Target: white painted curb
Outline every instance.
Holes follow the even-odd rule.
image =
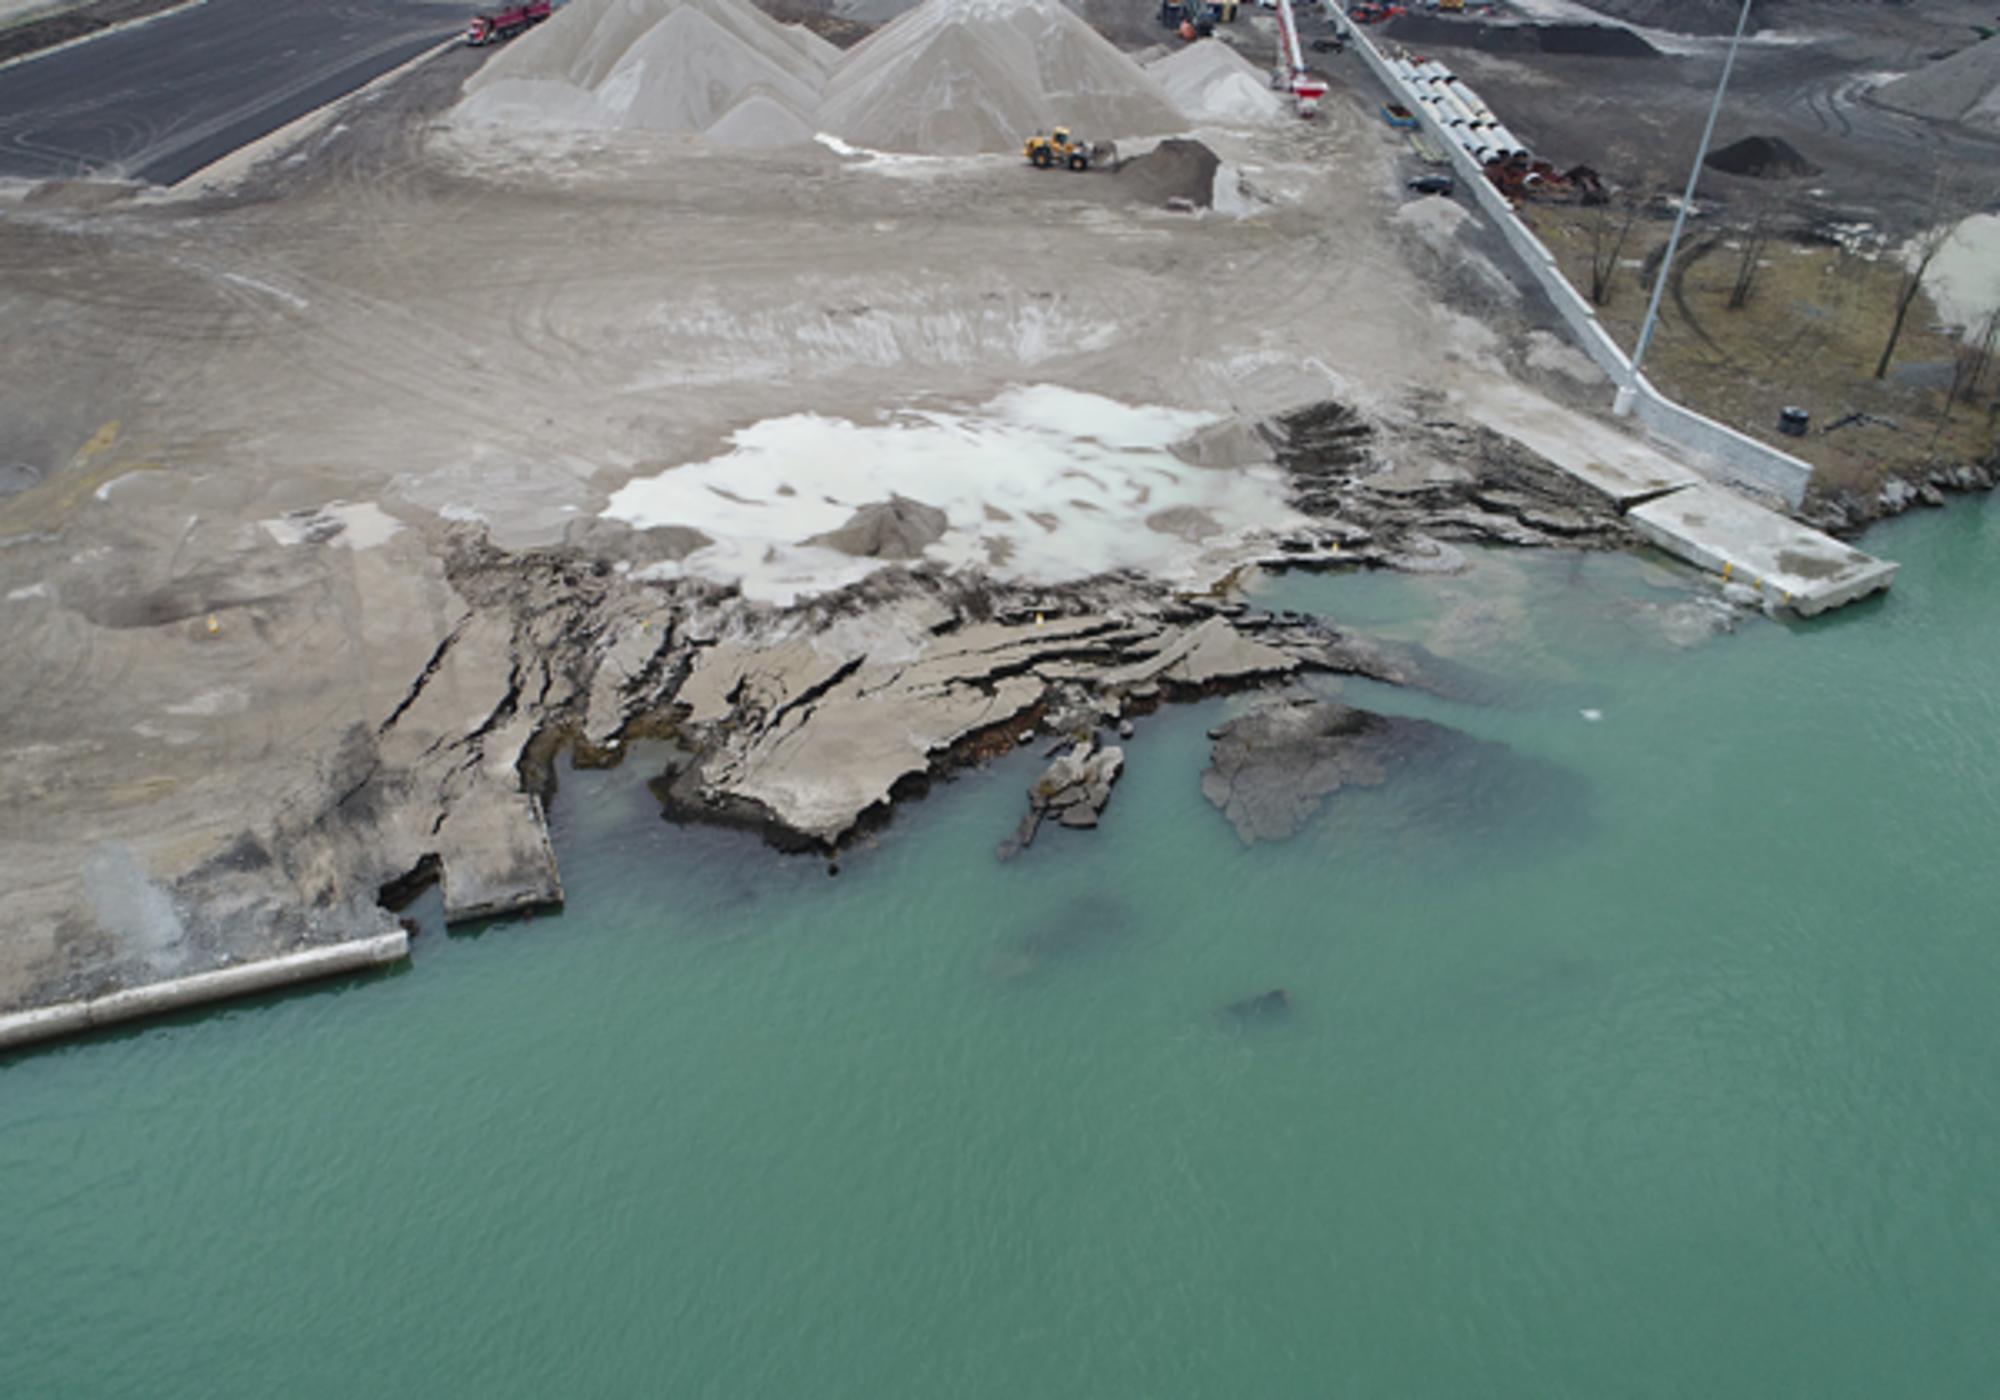
[[[406,960],[409,946],[408,934],[400,928],[394,932],[306,950],[269,959],[119,991],[92,1000],[64,1003],[0,1016],[0,1051],[107,1025]]]

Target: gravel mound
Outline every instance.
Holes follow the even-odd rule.
[[[1174,103],[1190,120],[1223,123],[1254,123],[1280,119],[1284,107],[1263,73],[1226,43],[1206,38],[1147,64],[1147,70]]]
[[[1214,152],[1196,139],[1173,138],[1161,142],[1147,154],[1120,163],[1114,173],[1121,191],[1138,202],[1162,206],[1170,200],[1184,200],[1202,209],[1213,206],[1220,160]]]
[[[1704,163],[1710,167],[1729,174],[1765,179],[1800,178],[1819,174],[1821,170],[1781,138],[1763,136],[1751,136],[1709,153]]]
[[[1018,151],[1024,136],[1057,123],[1071,126],[1082,139],[1094,141],[1167,132],[1183,128],[1186,121],[1160,84],[1057,0],[926,0],[850,50],[829,78],[820,125],[859,147],[948,156]]]
[[[538,129],[621,129],[698,134],[737,147],[803,143],[822,130],[869,149],[939,155],[1017,152],[1027,134],[1063,123],[1091,141],[1182,130],[1188,120],[1155,80],[1057,0],[927,0],[850,50],[842,51],[798,26],[779,24],[746,0],[574,0],[548,22],[509,44],[468,81],[457,115],[464,121]],[[1249,108],[1235,73],[1219,71],[1194,85],[1217,112]]]
[[[809,140],[827,71],[840,52],[808,32],[770,20],[746,0],[574,0],[548,22],[512,43],[470,79],[457,113],[464,120],[537,129],[624,129],[705,134],[723,143],[758,146]]]
[[[1958,122],[1984,131],[2000,132],[2000,39],[1988,39],[1882,86],[1871,94],[1875,101],[1895,109],[1941,121]]]

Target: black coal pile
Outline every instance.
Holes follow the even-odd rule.
[[[1820,169],[1784,140],[1774,137],[1753,135],[1711,152],[1703,163],[1723,173],[1761,179],[1789,179],[1818,175]]]
[[[1386,26],[1388,36],[1403,44],[1422,47],[1457,47],[1489,52],[1628,58],[1658,58],[1662,52],[1635,31],[1615,24],[1566,23],[1488,23],[1415,14],[1399,17]]]

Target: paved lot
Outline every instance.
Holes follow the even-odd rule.
[[[112,175],[167,185],[370,80],[441,40],[464,24],[470,5],[413,0],[209,0],[158,19],[22,62],[0,75],[0,176],[40,178]]]

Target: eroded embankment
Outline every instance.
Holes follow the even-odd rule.
[[[443,634],[369,718],[340,730],[317,766],[313,789],[286,803],[275,821],[255,819],[163,891],[172,944],[147,955],[76,944],[64,964],[20,990],[5,1010],[95,999],[135,986],[395,931],[392,905],[435,878],[450,922],[558,904],[563,893],[541,806],[557,751],[569,744],[583,763],[613,762],[635,737],[671,738],[677,759],[654,785],[673,816],[753,827],[781,847],[832,852],[941,774],[1034,737],[1089,735],[1166,702],[1330,672],[1448,691],[1458,680],[1437,660],[1306,617],[1258,613],[1233,597],[1233,577],[1196,594],[1132,572],[1043,587],[915,562],[885,562],[861,582],[784,607],[696,577],[649,578],[632,564],[652,554],[651,532],[604,520],[564,547],[505,551],[474,524],[445,527],[433,545],[453,614]],[[1187,461],[1211,466],[1255,456],[1286,471],[1300,526],[1245,548],[1243,566],[1451,569],[1457,541],[1615,546],[1631,539],[1613,508],[1505,438],[1446,422],[1399,427],[1393,439],[1345,406],[1321,403],[1279,419],[1207,428],[1178,449]]]

